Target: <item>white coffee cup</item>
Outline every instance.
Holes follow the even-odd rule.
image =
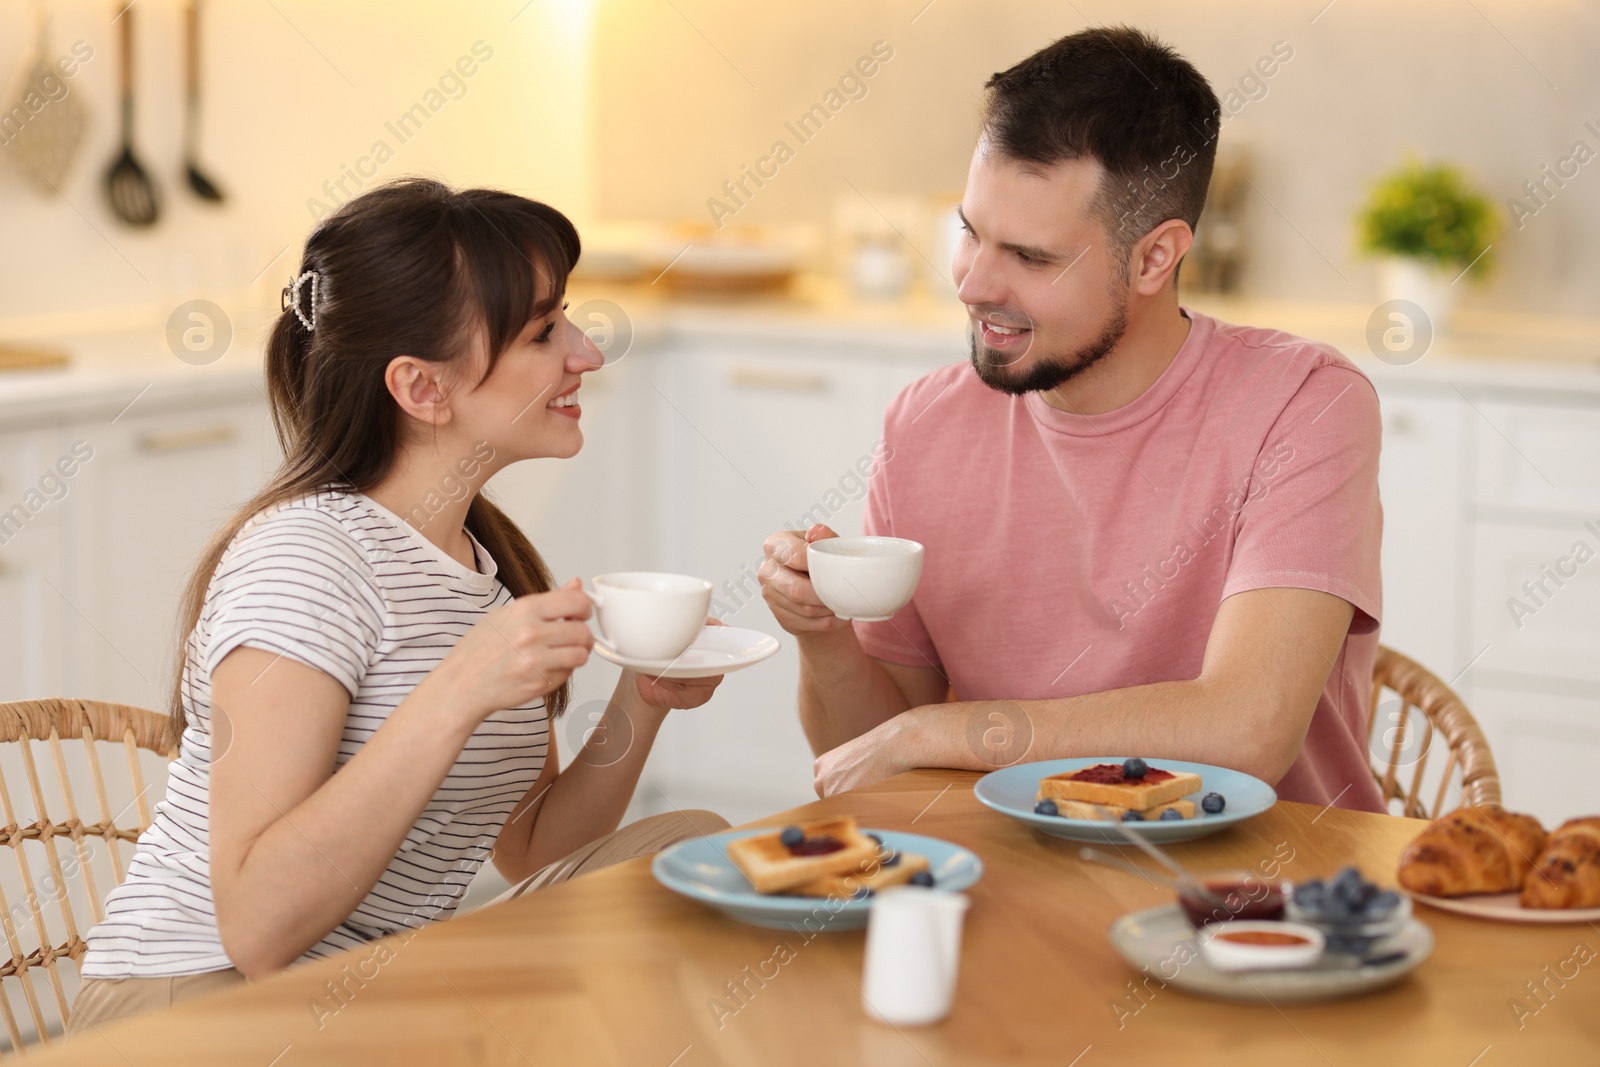
[[[711,582],[691,576],[649,572],[617,572],[593,578],[594,591],[584,590],[596,606],[595,619],[601,641],[619,656],[644,661],[670,661],[681,655],[694,641],[705,624],[713,587]]]
[[[959,968],[963,920],[970,901],[963,895],[919,887],[902,886],[883,891],[874,898],[869,915],[862,988],[863,1006],[869,1017],[897,1026],[917,1026],[935,1023],[949,1014]]]
[[[916,541],[882,536],[823,538],[807,545],[807,563],[812,584],[822,602],[840,618],[864,621],[882,621],[891,617],[911,600],[921,575],[925,548]]]

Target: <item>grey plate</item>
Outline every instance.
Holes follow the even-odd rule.
[[[1212,968],[1200,955],[1194,932],[1176,903],[1125,915],[1114,922],[1109,930],[1112,944],[1131,966],[1189,993],[1217,999],[1274,1004],[1330,1000],[1359,995],[1392,985],[1422,963],[1431,953],[1435,941],[1430,929],[1414,917],[1395,935],[1374,947],[1368,958],[1399,952],[1403,958],[1376,966],[1358,966],[1348,957],[1325,955],[1314,967],[1298,970],[1227,973]]]

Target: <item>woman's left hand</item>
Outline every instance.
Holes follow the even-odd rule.
[[[699,707],[707,702],[723,679],[722,675],[704,678],[678,680],[661,678],[651,678],[639,673],[636,677],[636,691],[645,704],[665,709],[671,708],[684,709]],[[708,616],[704,625],[711,626],[725,626],[721,620]]]
[[[635,674],[636,692],[645,704],[660,708],[674,708],[683,709],[699,707],[707,702],[723,679],[722,675],[704,678],[682,679],[652,678],[642,674]]]

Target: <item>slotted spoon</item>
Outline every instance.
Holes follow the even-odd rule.
[[[159,216],[160,208],[157,190],[151,177],[133,153],[134,102],[133,9],[130,5],[120,14],[122,151],[105,174],[105,189],[110,208],[117,217],[130,226],[145,227],[153,224]]]

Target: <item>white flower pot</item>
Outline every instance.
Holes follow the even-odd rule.
[[[1378,264],[1380,294],[1383,301],[1404,300],[1419,306],[1430,321],[1435,336],[1446,331],[1464,280],[1456,281],[1460,271],[1442,268],[1423,260],[1395,256],[1382,258]]]

